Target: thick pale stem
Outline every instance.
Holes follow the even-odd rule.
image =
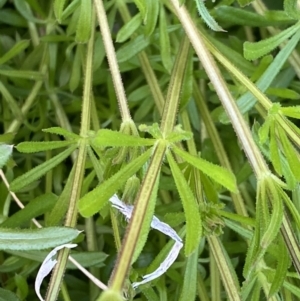
[[[182,24],[189,39],[216,91],[223,106],[231,120],[233,126],[246,154],[258,178],[264,177],[265,175],[269,173],[267,166],[263,159],[259,150],[253,140],[250,130],[247,125],[238,109],[236,104],[228,89],[226,84],[220,73],[220,72],[213,58],[206,47],[204,41],[199,33],[186,9],[184,5],[180,6],[178,0],[171,0],[171,1],[179,19]]]

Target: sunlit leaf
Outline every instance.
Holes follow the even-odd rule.
[[[93,146],[98,147],[112,146],[117,147],[127,146],[129,147],[146,146],[150,146],[154,144],[156,140],[154,139],[147,139],[136,136],[128,135],[121,132],[109,130],[107,129],[102,129],[97,132],[96,136],[92,139],[92,142]]]
[[[218,166],[198,157],[195,157],[175,146],[174,146],[172,150],[178,155],[189,163],[210,177],[216,182],[220,184],[231,191],[236,191],[236,183],[235,176],[229,171],[220,166]]]
[[[211,15],[205,6],[204,1],[200,0],[195,0],[196,2],[197,8],[200,15],[206,24],[209,28],[215,31],[226,31],[221,27],[219,25]]]
[[[244,55],[246,59],[250,60],[254,60],[270,52],[277,47],[282,43],[288,39],[295,33],[299,30],[300,23],[298,23],[294,25],[269,38],[254,43],[252,42],[245,42],[244,45]]]

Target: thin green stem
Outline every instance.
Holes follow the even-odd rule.
[[[173,68],[171,77],[169,85],[168,93],[166,99],[165,107],[163,112],[161,124],[161,130],[164,138],[165,137],[172,132],[175,124],[179,102],[180,98],[179,97],[182,86],[184,75],[184,70],[185,70],[188,57],[188,53],[190,45],[190,43],[187,37],[185,37],[182,42]]]
[[[80,133],[82,137],[80,141],[78,155],[75,164],[75,174],[72,187],[68,209],[65,222],[65,226],[70,227],[75,227],[77,222],[77,202],[80,196],[84,174],[87,151],[87,143],[86,138],[90,125],[90,121],[92,78],[93,46],[94,48],[94,24],[95,18],[93,18],[91,35],[87,47],[87,56],[86,63],[83,99],[82,110],[82,117]],[[63,276],[65,272],[66,265],[71,249],[65,248],[59,252],[57,262],[50,281],[48,292],[46,296],[46,301],[55,301],[57,298]]]
[[[114,85],[115,90],[119,105],[122,121],[125,122],[131,121],[131,117],[127,103],[127,99],[125,94],[125,90],[122,81],[117,61],[116,55],[111,36],[106,14],[104,6],[102,0],[94,0],[95,7],[100,28],[106,53]]]

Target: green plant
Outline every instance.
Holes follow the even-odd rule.
[[[191,300],[292,300],[300,295],[298,287],[300,269],[299,230],[300,131],[298,127],[300,62],[297,46],[300,38],[299,12],[296,0],[285,0],[282,10],[269,11],[261,1],[226,1],[178,0],[148,1],[56,0],[51,3],[40,3],[34,0],[15,0],[12,4],[0,1],[0,15],[6,27],[0,37],[0,89],[3,99],[1,124],[3,128],[0,149],[1,168],[6,164],[1,176],[8,189],[4,185],[0,186],[2,212],[0,230],[0,263],[1,282],[0,299],[22,300],[35,298],[32,288],[34,272],[46,254],[36,250],[58,247],[59,252],[45,297],[46,301],[63,300]],[[184,243],[184,248],[175,264],[162,276],[134,290],[131,285],[143,275],[154,271],[171,250],[172,244],[162,234],[149,232],[154,213],[176,230]],[[135,205],[128,227],[110,206],[108,201],[116,192],[125,203]],[[80,279],[79,273],[64,273],[70,266],[68,259],[89,277],[90,283]],[[19,201],[18,197],[27,204],[19,212],[10,199]],[[60,246],[72,240],[78,245],[70,257],[70,248]],[[18,143],[11,159],[11,142]],[[15,234],[19,241],[12,243],[9,238]]]

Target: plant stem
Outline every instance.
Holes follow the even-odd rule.
[[[72,190],[70,196],[70,200],[65,222],[65,226],[70,227],[75,227],[77,222],[77,202],[79,199],[81,193],[82,183],[84,175],[85,163],[87,151],[87,142],[86,138],[90,127],[90,120],[92,76],[93,49],[94,45],[94,27],[95,19],[93,17],[91,27],[92,25],[91,35],[87,47],[87,54],[85,74],[84,88],[82,108],[82,117],[80,133],[81,137],[78,154],[76,161],[75,173],[74,180],[72,184]],[[46,297],[46,301],[55,301],[57,298],[61,283],[65,270],[70,251],[68,248],[64,248],[59,252],[56,266],[53,272]]]
[[[94,3],[101,32],[106,53],[112,77],[115,90],[119,105],[122,121],[125,122],[131,121],[131,117],[127,103],[127,99],[125,94],[125,90],[122,81],[118,65],[115,51],[111,37],[110,31],[105,10],[102,0],[94,0]]]
[[[225,110],[230,118],[235,131],[252,166],[258,178],[263,177],[267,174],[269,174],[269,171],[264,160],[261,155],[258,148],[252,138],[251,133],[241,114],[238,109],[236,104],[228,89],[226,84],[213,58],[206,47],[202,37],[199,33],[186,9],[184,5],[180,6],[178,0],[171,0],[171,1],[179,19],[183,26],[190,41],[214,87]]]
[[[154,152],[149,165],[147,172],[140,189],[136,198],[137,200],[135,203],[136,205],[134,209],[132,218],[130,220],[118,259],[111,277],[110,282],[110,286],[113,290],[117,291],[121,291],[126,276],[131,263],[138,237],[141,230],[145,215],[154,185],[158,176],[160,171],[160,167],[162,163],[167,147],[164,141],[160,140],[155,147]]]

